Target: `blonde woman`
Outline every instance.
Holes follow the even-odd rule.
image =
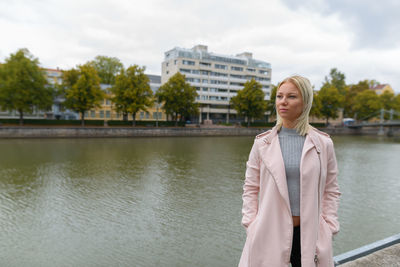
[[[340,194],[337,181],[337,167],[333,144],[329,136],[309,125],[309,114],[313,101],[313,91],[309,80],[300,76],[292,76],[283,80],[278,86],[276,97],[277,123],[273,129],[256,136],[247,164],[243,193],[242,224],[246,229],[247,236],[240,260],[239,267],[264,267],[287,267],[291,263],[293,267],[301,266],[306,267],[316,266],[325,267],[333,267],[332,236],[339,231],[339,225],[337,213]]]

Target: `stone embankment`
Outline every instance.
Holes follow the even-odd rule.
[[[13,126],[0,126],[0,138],[93,138],[116,137],[172,137],[195,136],[254,136],[269,129],[270,128],[253,128],[218,126],[196,127],[160,127],[156,128],[144,127],[35,127],[25,126],[21,127]],[[379,129],[368,129],[354,130],[347,128],[325,128],[320,129],[332,135],[377,135]],[[400,127],[393,131],[395,136],[400,136]]]

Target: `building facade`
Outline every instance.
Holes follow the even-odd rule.
[[[389,84],[378,84],[380,85],[376,85],[372,87],[369,88],[374,91],[375,91],[377,95],[380,95],[384,93],[384,92],[388,92],[394,94],[395,94],[393,89],[392,88]]]
[[[100,119],[101,120],[123,120],[123,115],[116,112],[113,108],[113,104],[111,100],[112,95],[110,91],[111,85],[105,84],[101,84],[101,89],[106,93],[106,97],[101,104],[102,105],[98,108],[87,111],[85,115],[85,119],[92,120]],[[135,120],[140,121],[166,121],[167,119],[165,112],[161,108],[161,104],[156,102],[146,111],[140,111],[135,115]],[[161,85],[161,76],[155,75],[146,74],[149,79],[149,83],[154,95],[158,89]],[[131,121],[132,119],[132,114],[128,114],[128,120]]]
[[[265,100],[269,100],[271,88],[271,67],[270,63],[264,61],[253,59],[252,53],[246,52],[233,56],[217,54],[209,52],[207,46],[201,45],[197,45],[190,49],[176,47],[166,52],[162,65],[161,84],[166,83],[170,77],[179,72],[186,76],[186,81],[196,88],[198,95],[196,100],[200,105],[200,113],[198,117],[189,119],[195,122],[201,123],[206,121],[216,123],[226,123],[243,121],[243,118],[239,118],[236,111],[230,106],[230,99],[237,94],[237,91],[243,89],[244,83],[249,80],[254,79],[262,85],[262,89],[265,94]]]

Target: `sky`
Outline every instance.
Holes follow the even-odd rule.
[[[183,0],[79,0],[56,0],[0,0],[0,62],[4,62],[7,57],[21,48],[27,48],[39,60],[42,67],[68,69],[93,59],[98,55],[102,55],[119,58],[126,68],[134,64],[146,67],[146,73],[161,75],[161,65],[165,52],[175,47],[190,48],[198,44],[208,45],[208,51],[220,54],[235,55],[245,51],[253,53],[253,58],[271,63],[272,69],[272,83],[276,84],[289,75],[298,74],[308,77],[318,91],[331,68],[336,68],[346,76],[346,83],[353,84],[365,79],[374,79],[381,83],[389,83],[396,93],[400,93],[400,11],[400,1],[396,0],[246,0],[203,0],[199,1]]]

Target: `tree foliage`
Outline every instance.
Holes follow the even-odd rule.
[[[99,107],[105,96],[104,92],[100,89],[100,80],[95,69],[92,65],[87,63],[87,64],[78,66],[78,68],[64,71],[63,76],[63,84],[62,84],[64,91],[65,99],[64,105],[68,108],[81,114],[82,127],[84,123],[85,112],[89,110],[94,108]]]
[[[98,55],[94,60],[90,62],[90,63],[96,70],[100,78],[100,82],[104,84],[108,84],[112,85],[115,83],[116,77],[121,71],[123,69],[123,65],[118,58]]]
[[[326,124],[328,124],[330,118],[334,119],[338,117],[338,113],[340,108],[341,108],[343,100],[343,97],[338,90],[334,85],[329,85],[331,86],[323,86],[318,93],[317,99],[319,99],[321,106],[320,112],[320,116],[321,116],[326,119]]]
[[[197,115],[199,107],[195,100],[198,95],[195,88],[185,81],[185,75],[178,72],[174,75],[164,84],[160,87],[156,95],[158,97],[159,101],[163,103],[163,109],[165,110],[166,114],[172,116],[172,119],[176,121],[176,126],[179,116],[182,122],[186,118],[192,116]]]
[[[118,112],[122,112],[125,121],[129,112],[132,114],[132,126],[136,126],[136,115],[140,110],[147,111],[147,108],[152,106],[154,102],[153,99],[153,93],[151,89],[149,84],[149,80],[148,76],[144,74],[145,67],[141,68],[137,65],[134,65],[129,67],[126,71],[122,69],[119,75],[116,76],[116,80],[115,84],[111,89],[112,95],[113,93],[112,101],[114,104],[114,109]]]
[[[20,124],[23,125],[23,117],[25,113],[32,113],[34,109],[43,110],[48,110],[51,108],[53,100],[53,88],[48,86],[43,72],[40,68],[38,59],[33,57],[27,49],[19,49],[15,54],[11,54],[9,58],[6,59],[4,64],[0,65],[0,105],[2,109],[11,111],[14,110],[18,111],[20,118]]]
[[[246,82],[243,89],[238,91],[236,96],[232,97],[231,100],[232,105],[239,115],[247,117],[248,125],[250,125],[250,119],[255,118],[261,118],[266,110],[267,106],[267,102],[264,99],[264,93],[262,90],[262,85],[253,79]]]
[[[310,115],[318,118],[322,118],[323,116],[321,112],[322,108],[322,104],[319,96],[318,93],[314,92],[313,99],[312,107],[310,111]]]
[[[392,93],[388,91],[384,91],[380,96],[379,94],[379,100],[381,108],[382,108],[387,111],[390,111],[392,108],[394,111],[395,105],[395,95]],[[386,120],[390,119],[390,114],[386,112],[385,111],[384,118]]]
[[[344,109],[344,117],[346,117],[353,118],[355,114],[354,108],[356,95],[364,91],[369,90],[370,85],[368,80],[363,80],[365,81],[361,81],[356,84],[352,85],[346,87],[346,91],[345,98],[343,105]]]
[[[356,119],[363,120],[368,119],[372,117],[378,116],[378,112],[381,107],[381,102],[380,104],[379,98],[375,92],[371,90],[366,90],[361,92],[355,97],[355,99],[354,110]]]
[[[271,85],[271,91],[270,98],[267,102],[266,109],[267,113],[268,111],[271,117],[272,116],[276,117],[276,110],[275,103],[276,101],[277,85]]]
[[[329,76],[328,76],[325,77],[325,81],[322,87],[322,88],[326,87],[330,87],[332,86],[336,88],[339,92],[340,94],[344,96],[346,92],[345,74],[340,72],[335,68],[331,68]]]

